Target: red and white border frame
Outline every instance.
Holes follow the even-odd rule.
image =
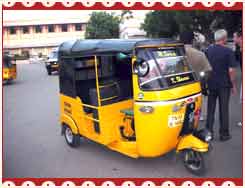
[[[10,0],[0,0],[1,8],[1,20],[3,25],[2,15],[3,17],[3,10],[79,10],[83,9],[92,10],[121,10],[125,9],[140,10],[164,10],[168,9],[183,10],[190,10],[199,9],[206,10],[210,9],[221,10],[244,10],[245,6],[245,0],[205,0],[201,1],[195,0],[166,0],[159,1],[161,0],[83,0],[79,1],[73,0],[68,1],[66,0],[45,0],[41,1],[31,0],[24,0],[20,1]],[[50,188],[58,186],[67,187],[73,187],[77,186],[83,188],[89,188],[97,186],[100,187],[131,187],[129,188],[138,187],[150,187],[148,188],[157,187],[202,187],[207,188],[222,187],[226,188],[231,187],[243,187],[244,183],[244,178],[146,178],[72,178],[2,178],[2,171],[0,171],[1,179],[0,186],[5,188],[9,187],[13,188],[18,186],[25,187],[34,187],[38,186]],[[0,113],[0,122],[2,122],[2,113]],[[0,135],[2,132],[2,126],[0,126]],[[0,146],[0,151],[2,151],[2,143]],[[243,24],[245,16],[243,12]],[[243,51],[243,63],[245,56]],[[0,166],[2,166],[2,160],[0,160]],[[3,43],[0,47],[2,52]],[[0,58],[2,58],[2,53],[0,53]],[[243,37],[244,35],[244,28],[243,30]],[[1,43],[2,41],[2,34],[1,36]],[[244,165],[243,163],[243,169],[245,169]]]

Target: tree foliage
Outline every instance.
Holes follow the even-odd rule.
[[[119,36],[119,31],[120,17],[113,15],[115,14],[111,14],[104,12],[93,12],[91,15],[90,19],[86,28],[86,32],[85,35],[86,39],[97,39],[114,38],[118,38]]]
[[[212,23],[211,25],[211,29],[214,30],[218,29],[219,28],[224,28],[230,33],[234,32],[235,31],[241,30],[242,26],[242,11],[216,11],[214,14],[215,18]]]
[[[175,19],[175,12],[173,11],[154,11],[147,14],[143,24],[142,25],[142,29],[144,29],[147,33],[148,36],[153,38],[164,37],[171,37],[177,34],[178,32],[178,25]]]
[[[174,37],[179,33],[188,30],[197,31],[203,33],[207,38],[211,38],[213,33],[216,29],[223,28],[227,29],[230,34],[235,31],[242,27],[242,11],[202,11],[198,10],[194,11],[174,11],[168,10],[170,11],[153,11],[147,14],[143,24],[142,25],[142,29],[144,29],[149,37]]]

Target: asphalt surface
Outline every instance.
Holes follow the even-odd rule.
[[[145,158],[133,159],[116,152],[110,150],[100,145],[88,140],[81,139],[81,147],[74,149],[69,147],[66,143],[64,137],[60,135],[59,114],[59,84],[57,75],[48,76],[43,64],[27,64],[25,65],[18,65],[18,72],[17,79],[12,85],[3,85],[3,177],[7,178],[12,177],[79,177],[195,177],[184,168],[181,161],[176,158],[175,152],[171,152],[163,156],[156,158]],[[242,178],[242,128],[236,125],[241,118],[241,105],[239,102],[239,95],[231,97],[230,124],[232,139],[226,142],[220,142],[218,139],[218,117],[215,123],[216,131],[215,139],[213,142],[213,150],[209,153],[205,155],[207,170],[205,177],[231,177]],[[217,118],[219,113],[216,113]]]

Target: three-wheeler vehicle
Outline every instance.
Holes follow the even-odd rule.
[[[48,75],[52,75],[53,72],[57,72],[59,69],[58,57],[58,53],[57,48],[54,48],[48,56],[48,58],[46,62],[45,61],[46,68]]]
[[[149,39],[135,40],[107,39],[103,40],[81,40],[64,42],[59,47],[58,53],[60,65],[59,81],[60,85],[60,118],[62,135],[70,146],[75,147],[80,144],[80,137],[84,137],[101,144],[113,150],[134,158],[143,157],[157,157],[173,150],[180,154],[186,168],[194,174],[199,175],[203,173],[205,168],[203,154],[209,151],[210,132],[203,130],[197,130],[201,106],[201,90],[199,81],[186,60],[183,44],[167,39]]]
[[[3,70],[2,68],[3,74],[3,83],[11,83],[15,78],[16,80],[16,74],[17,76],[16,69],[16,64],[13,58],[10,54],[6,53],[4,53],[3,58],[3,64],[2,62]]]

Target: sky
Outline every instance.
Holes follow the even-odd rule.
[[[3,20],[6,21],[28,20],[37,19],[47,19],[60,18],[61,16],[65,19],[66,18],[76,18],[84,16],[86,16],[92,13],[94,11],[86,10],[61,10],[16,10],[4,10],[3,13]],[[138,11],[133,11],[133,14],[136,16],[143,16],[149,11],[143,10],[136,10]],[[115,14],[120,14],[121,12],[120,10],[114,11],[116,10],[107,10],[107,12],[115,12]]]

